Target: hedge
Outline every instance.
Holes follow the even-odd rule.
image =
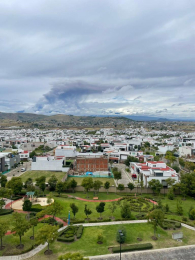
[[[164,219],[164,221],[161,226],[163,229],[176,228],[180,228],[181,227],[181,223],[180,222],[167,219]]]
[[[20,196],[13,196],[12,199],[13,200],[15,201],[16,200],[22,199],[24,197]]]
[[[80,239],[82,235],[83,231],[83,226],[82,225],[78,226],[78,228],[76,234],[77,239]]]
[[[126,252],[130,251],[143,250],[152,249],[153,247],[154,246],[150,243],[146,243],[142,244],[137,244],[122,246],[121,248],[121,252]],[[118,247],[113,247],[112,249],[113,253],[119,253],[120,251],[120,246],[116,246]]]
[[[57,241],[64,242],[74,242],[74,237],[64,238],[66,237],[59,237],[58,236]]]
[[[14,211],[11,209],[0,209],[0,215],[5,215],[10,214]]]

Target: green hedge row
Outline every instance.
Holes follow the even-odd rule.
[[[122,246],[121,251],[122,252],[134,251],[139,250],[143,250],[152,249],[153,247],[154,246],[150,243],[146,243],[142,244],[137,244]],[[113,253],[119,253],[120,251],[120,246],[116,246],[118,247],[113,247],[112,249]]]
[[[165,218],[163,224],[162,222],[162,227],[163,229],[176,228],[181,228],[181,223],[177,221],[170,220],[166,219]]]
[[[58,236],[57,241],[64,242],[74,242],[74,237],[64,238],[66,237],[59,237]]]
[[[11,209],[0,209],[0,215],[5,215],[10,214],[14,211]]]
[[[80,239],[82,235],[83,231],[83,226],[82,225],[78,226],[78,228],[76,234],[77,239]]]

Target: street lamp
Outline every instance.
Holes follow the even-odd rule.
[[[120,238],[120,260],[121,260],[121,245],[122,243],[121,242],[123,241],[121,241],[124,235],[123,234],[122,230],[118,230]]]

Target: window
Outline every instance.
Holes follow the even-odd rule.
[[[159,177],[162,177],[163,176],[163,172],[157,172],[156,171],[155,176]]]

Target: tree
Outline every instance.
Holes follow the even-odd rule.
[[[97,180],[95,182],[94,180],[93,187],[96,195],[97,190],[99,193],[99,189],[100,189],[102,184],[103,184],[101,181]]]
[[[152,180],[148,182],[149,186],[153,191],[154,195],[155,193],[155,192],[159,195],[162,188],[163,187],[159,180],[153,179]]]
[[[23,211],[30,211],[32,206],[32,202],[28,199],[25,199],[23,205]]]
[[[83,179],[82,182],[81,187],[82,185],[87,193],[88,193],[89,190],[93,188],[93,181],[91,177],[87,177]]]
[[[144,183],[142,179],[140,183],[141,191],[141,196],[142,194],[142,190],[144,186]]]
[[[1,242],[1,246],[0,250],[4,249],[3,248],[3,243],[2,242],[3,238],[5,235],[9,227],[9,223],[8,225],[7,221],[0,220],[0,234]]]
[[[37,226],[38,222],[38,218],[36,217],[30,219],[30,224],[33,229],[33,237],[32,235],[31,239],[34,239],[34,227]]]
[[[125,219],[127,219],[131,218],[131,213],[130,204],[125,200],[122,205],[121,208],[121,217]]]
[[[85,207],[84,212],[87,218],[88,218],[88,217],[92,212],[89,208],[88,209],[86,204]]]
[[[170,177],[165,180],[168,186],[168,188],[173,186],[175,184],[176,180]]]
[[[133,183],[129,182],[127,185],[130,190],[132,191],[135,187]]]
[[[23,185],[22,181],[20,177],[14,177],[9,181],[7,182],[6,187],[11,189],[12,190],[14,195],[19,194],[21,192]]]
[[[148,214],[148,220],[154,227],[154,236],[156,236],[157,225],[158,226],[162,225],[162,224],[164,220],[164,212],[163,214],[162,210],[158,209],[156,209],[154,210]]]
[[[75,219],[76,214],[78,211],[79,210],[77,206],[73,203],[72,204],[71,202],[70,207],[74,216]]]
[[[56,191],[59,195],[59,197],[61,193],[64,189],[64,183],[62,181],[58,181],[56,185]]]
[[[5,197],[8,198],[13,194],[13,191],[11,189],[2,187],[0,189],[0,197],[3,198]]]
[[[114,176],[114,178],[117,182],[117,186],[118,184],[118,180],[121,179],[121,172],[119,171],[115,171],[117,172],[113,172]]]
[[[124,185],[123,184],[119,184],[117,188],[119,191],[120,189],[120,192],[124,190]]]
[[[174,198],[174,196],[173,189],[170,189],[167,194],[167,197],[171,200],[175,199]]]
[[[19,212],[14,212],[12,215],[13,221],[12,226],[13,224],[12,232],[16,232],[13,234],[16,236],[18,235],[20,239],[20,243],[19,248],[23,248],[23,245],[21,243],[22,239],[21,241],[22,236],[24,236],[24,233],[27,232],[30,227],[29,222],[23,218],[22,214],[17,213]]]
[[[185,161],[181,158],[179,158],[179,164],[183,167],[185,167]]]
[[[114,219],[113,214],[115,211],[117,207],[117,206],[116,202],[111,202],[108,207],[112,215],[112,219],[113,217]]]
[[[75,179],[72,179],[69,183],[70,187],[73,189],[73,193],[74,191],[77,186],[77,181],[76,183]]]
[[[41,184],[40,182],[39,188],[43,191],[43,195],[44,195],[45,187],[46,189],[46,185],[43,181]]]
[[[195,210],[192,206],[189,211],[189,219],[191,220],[195,220]]]
[[[89,258],[85,258],[79,253],[66,253],[65,255],[59,256],[58,260],[89,260]]]
[[[34,158],[32,157],[37,156],[36,152],[34,151],[32,151],[29,155],[30,158]]]
[[[100,219],[101,217],[101,215],[104,211],[105,203],[104,202],[100,202],[98,206],[96,206],[96,210],[100,215]]]
[[[125,163],[125,165],[129,167],[130,166],[130,162],[139,162],[139,159],[135,157],[131,156],[128,156],[124,163]]]
[[[186,184],[184,183],[180,183],[180,190],[181,194],[183,197],[184,200],[188,192],[188,188]]]
[[[179,215],[183,215],[183,209],[181,205],[182,205],[182,202],[178,200],[177,203],[177,212]]]
[[[55,175],[52,175],[48,181],[48,183],[50,187],[50,191],[55,191],[58,179],[57,178]]]
[[[5,175],[1,175],[0,184],[1,182],[1,187],[5,187],[7,182],[7,177]]]
[[[60,214],[62,212],[63,208],[63,207],[60,203],[55,201],[54,203],[49,206],[48,206],[46,210],[47,214],[52,215],[53,215],[53,220],[56,214]]]
[[[42,177],[36,178],[36,186],[38,186],[39,187],[41,183],[45,183],[46,181],[46,177],[44,176],[40,176]]]
[[[107,195],[108,193],[108,191],[110,187],[110,182],[106,181],[104,184],[104,187],[107,191]]]
[[[37,234],[37,243],[40,244],[44,244],[46,241],[48,244],[48,251],[50,251],[49,246],[52,243],[57,239],[58,235],[58,227],[50,225],[45,225],[41,228],[40,228]]]
[[[178,174],[180,170],[179,166],[175,165],[173,165],[172,167]]]

